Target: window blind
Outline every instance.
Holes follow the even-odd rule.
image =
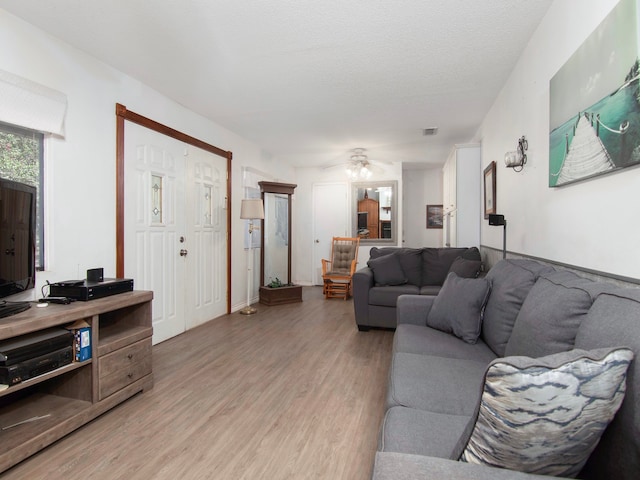
[[[64,125],[67,106],[67,99],[66,94],[14,74],[0,70],[0,121],[45,133],[49,133],[64,137]]]

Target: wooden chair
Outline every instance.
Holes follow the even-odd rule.
[[[342,298],[346,300],[352,293],[352,277],[356,269],[358,250],[360,238],[356,237],[333,237],[331,252],[331,260],[322,259],[323,294],[328,298]]]

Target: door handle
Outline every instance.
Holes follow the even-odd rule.
[[[187,255],[188,253],[189,252],[185,249],[181,249],[180,252],[180,256],[184,256],[183,257]]]

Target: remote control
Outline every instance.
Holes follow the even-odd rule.
[[[46,297],[41,299],[38,302],[45,303],[69,304],[73,300],[66,297]]]

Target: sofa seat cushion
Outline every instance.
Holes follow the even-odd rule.
[[[513,330],[505,349],[505,356],[517,356],[540,357],[573,349],[579,325],[589,310],[596,296],[607,288],[605,284],[594,282],[568,271],[555,271],[540,276],[529,292],[517,316]]]
[[[490,291],[490,282],[484,278],[461,278],[451,271],[447,276],[443,286],[435,300],[427,318],[427,325],[447,333],[452,333],[457,337],[470,344],[476,344],[481,331],[482,314]]]
[[[486,369],[487,362],[404,353],[400,352],[393,355],[390,370],[387,397],[387,409],[396,406],[403,406],[438,413],[470,416],[474,411],[483,381],[483,375]]]
[[[497,359],[490,364],[485,375],[482,396],[470,425],[472,432],[459,460],[471,463],[488,465],[531,473],[575,477],[580,471],[598,442],[602,433],[616,413],[625,395],[625,384],[627,369],[633,358],[633,352],[625,347],[587,351],[574,350],[536,359],[521,356]],[[461,442],[455,450],[459,451],[464,439],[462,435]]]
[[[375,458],[374,469],[371,480],[501,480],[551,480],[548,476],[535,475],[490,467],[470,464],[434,457],[392,452],[377,452]]]
[[[489,347],[499,356],[504,356],[507,343],[511,335],[517,316],[526,297],[540,274],[553,271],[553,268],[531,260],[521,259],[506,259],[498,262],[491,268],[486,277],[491,283],[491,293],[487,302],[484,313],[482,331],[482,337]]]
[[[419,294],[419,288],[418,286],[406,284],[406,285],[372,287],[369,291],[369,304],[381,306],[396,307],[397,298],[401,295],[408,294],[415,295]]]
[[[397,452],[424,455],[445,458],[449,458],[469,422],[470,416],[465,416],[435,413],[398,406],[387,409],[381,428],[379,446],[379,451]]]
[[[433,285],[429,286],[424,286],[420,287],[419,292],[420,295],[424,295],[437,296],[441,289],[441,286]]]
[[[399,352],[470,360],[479,361],[487,364],[496,358],[495,354],[480,338],[476,344],[469,344],[450,334],[428,327],[410,324],[399,324],[395,332],[393,348],[394,353]]]

